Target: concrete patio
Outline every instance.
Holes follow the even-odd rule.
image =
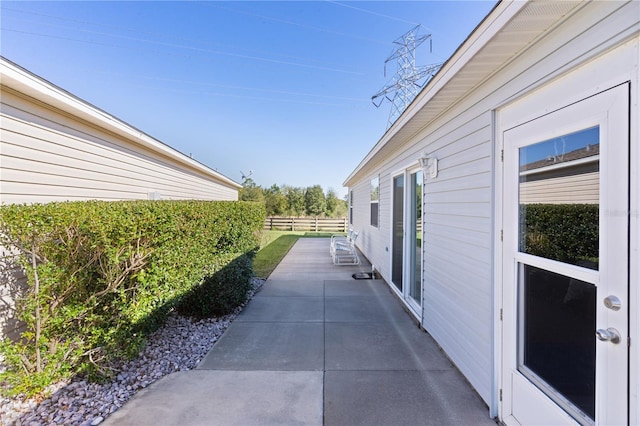
[[[485,404],[441,352],[431,337],[421,330],[382,280],[355,280],[350,277],[354,272],[370,270],[371,266],[364,261],[361,266],[334,266],[329,255],[329,240],[309,238],[299,240],[263,287],[215,345],[196,370],[169,375],[140,392],[123,407],[106,420],[105,424],[288,425],[428,425],[495,425]]]

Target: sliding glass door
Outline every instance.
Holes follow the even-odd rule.
[[[392,282],[412,309],[420,315],[420,308],[422,301],[422,211],[423,173],[419,170],[408,170],[393,177],[392,188],[392,250],[391,254],[392,274]]]

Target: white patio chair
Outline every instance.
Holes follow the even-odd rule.
[[[346,236],[342,234],[333,234],[331,237],[331,247],[334,247],[336,243],[341,242],[348,242],[351,238],[354,231],[352,228],[349,228]]]
[[[334,265],[356,265],[360,264],[360,261],[355,244],[358,236],[358,231],[352,231],[350,236],[349,234],[345,240],[337,239],[331,243],[330,250]]]
[[[330,248],[332,253],[337,249],[340,248],[350,247],[355,245],[355,242],[358,236],[358,232],[351,229],[348,232],[347,236],[336,235],[332,236]]]

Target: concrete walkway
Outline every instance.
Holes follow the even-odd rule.
[[[231,325],[196,370],[169,375],[140,392],[118,411],[108,418],[105,424],[130,425],[422,425],[494,425],[486,406],[459,373],[442,354],[430,336],[419,329],[384,282],[380,280],[353,280],[351,273],[370,270],[370,265],[336,267],[331,262],[328,239],[300,239],[259,292]]]

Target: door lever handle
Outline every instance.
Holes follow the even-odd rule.
[[[607,329],[598,329],[595,333],[598,340],[603,341],[608,341],[614,344],[620,343],[620,335],[618,331],[614,328],[609,328]]]

